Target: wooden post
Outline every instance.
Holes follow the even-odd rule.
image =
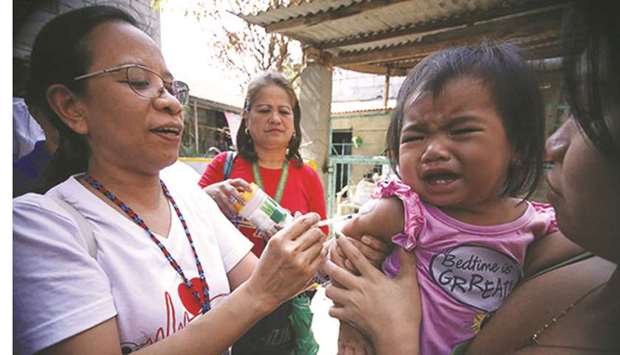
[[[383,105],[385,110],[387,110],[388,106],[389,94],[390,72],[390,68],[388,67],[387,66],[386,71],[384,86],[384,101]]]
[[[197,99],[194,99],[193,105],[194,125],[195,135],[195,139],[196,153],[199,153],[199,134],[198,123],[197,104]]]

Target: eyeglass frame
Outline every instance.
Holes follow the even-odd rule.
[[[178,80],[167,81],[157,72],[145,66],[134,63],[130,63],[111,67],[93,72],[80,75],[73,78],[73,81],[78,81],[94,77],[105,74],[136,67],[145,70],[159,77],[164,85],[160,89],[164,89],[178,100],[182,105],[186,105],[189,101],[189,95],[187,95],[187,99],[183,100],[176,95],[183,93],[187,93],[190,91],[188,84],[182,81]],[[182,89],[177,91],[177,94],[174,93],[165,86],[169,82],[171,89],[176,82],[182,84]],[[148,97],[141,94],[128,83],[128,85],[138,96],[149,98],[156,98],[161,96]],[[127,70],[126,75],[128,80],[128,72]]]

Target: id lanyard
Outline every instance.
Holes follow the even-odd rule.
[[[274,198],[274,199],[280,205],[285,186],[287,181],[288,175],[288,160],[285,160],[282,166],[281,174],[279,180]],[[254,162],[252,166],[253,176],[254,180],[259,187],[264,190],[264,188],[259,169],[258,163]]]

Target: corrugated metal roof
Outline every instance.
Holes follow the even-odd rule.
[[[299,17],[323,13],[349,6],[354,3],[361,3],[366,1],[364,0],[315,0],[313,1],[306,1],[300,4],[292,3],[286,6],[273,8],[258,12],[254,14],[242,15],[252,17],[257,22],[251,22],[262,26],[264,25]]]
[[[559,56],[559,36],[561,12],[568,1],[564,0],[386,0],[379,1],[365,0],[314,0],[259,12],[255,14],[238,14],[250,23],[264,27],[267,31],[280,33],[301,41],[307,47],[313,47],[329,54],[333,59],[332,64],[354,70],[379,73],[386,72],[388,67],[406,70],[416,63],[423,56],[439,48],[450,46],[475,43],[483,38],[493,40],[512,41],[532,50],[531,58],[536,59]]]
[[[310,41],[318,43],[337,40],[342,38],[355,37],[361,34],[372,34],[386,32],[391,30],[411,28],[419,24],[465,16],[491,8],[498,1],[492,0],[481,0],[462,2],[458,2],[459,6],[447,2],[432,0],[420,0],[416,1],[397,3],[380,8],[372,9],[359,16],[349,16],[303,29],[303,36]],[[291,31],[292,34],[300,31]]]

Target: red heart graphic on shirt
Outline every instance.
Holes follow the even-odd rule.
[[[191,289],[187,287],[184,283],[180,283],[178,287],[178,293],[181,300],[186,310],[195,316],[201,313],[201,304],[204,302],[205,298],[203,291],[203,285],[208,288],[208,284],[205,285],[199,277],[195,277],[190,280],[192,285]],[[194,296],[193,291],[197,292],[200,298],[200,302],[198,302]]]

